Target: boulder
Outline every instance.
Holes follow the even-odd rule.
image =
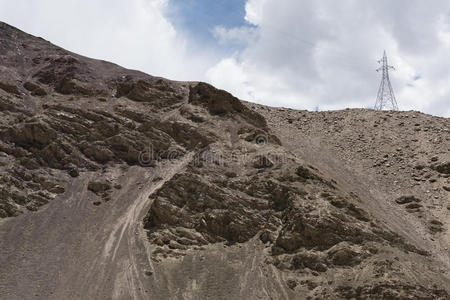
[[[28,81],[23,84],[24,88],[30,92],[31,92],[31,95],[36,96],[43,96],[47,95],[47,93],[41,86],[36,83],[30,82]]]
[[[88,190],[89,190],[98,195],[99,195],[111,189],[111,184],[105,181],[90,181],[88,184]]]
[[[403,196],[396,199],[395,201],[397,204],[401,204],[401,205],[410,203],[415,202],[420,202],[422,201],[414,196],[410,195],[408,196]]]

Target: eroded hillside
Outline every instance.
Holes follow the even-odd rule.
[[[411,112],[378,112],[359,110],[316,113],[272,108],[246,103],[205,83],[172,81],[125,69],[113,64],[76,55],[0,22],[0,219],[0,298],[11,299],[101,299],[398,299],[449,299],[448,215],[450,211],[449,194],[449,120]]]

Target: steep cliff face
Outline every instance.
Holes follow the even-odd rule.
[[[179,299],[450,299],[448,287],[450,264],[448,255],[449,173],[450,149],[449,120],[411,112],[392,113],[357,110],[316,113],[272,108],[244,102],[205,83],[172,81],[125,69],[110,63],[79,56],[0,22],[0,254],[0,299],[50,298]]]

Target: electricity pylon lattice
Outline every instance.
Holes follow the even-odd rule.
[[[392,86],[390,81],[389,74],[389,70],[396,70],[393,66],[388,65],[387,55],[385,50],[383,56],[383,58],[377,62],[383,65],[375,71],[382,72],[382,78],[380,86],[378,92],[376,102],[374,109],[377,110],[381,110],[385,109],[398,111],[398,107]]]

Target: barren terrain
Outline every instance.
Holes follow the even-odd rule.
[[[205,83],[172,81],[74,54],[0,22],[0,299],[450,299],[449,217],[450,213],[450,120],[414,112],[393,112],[353,109],[341,111],[313,112],[263,106],[242,101]]]

